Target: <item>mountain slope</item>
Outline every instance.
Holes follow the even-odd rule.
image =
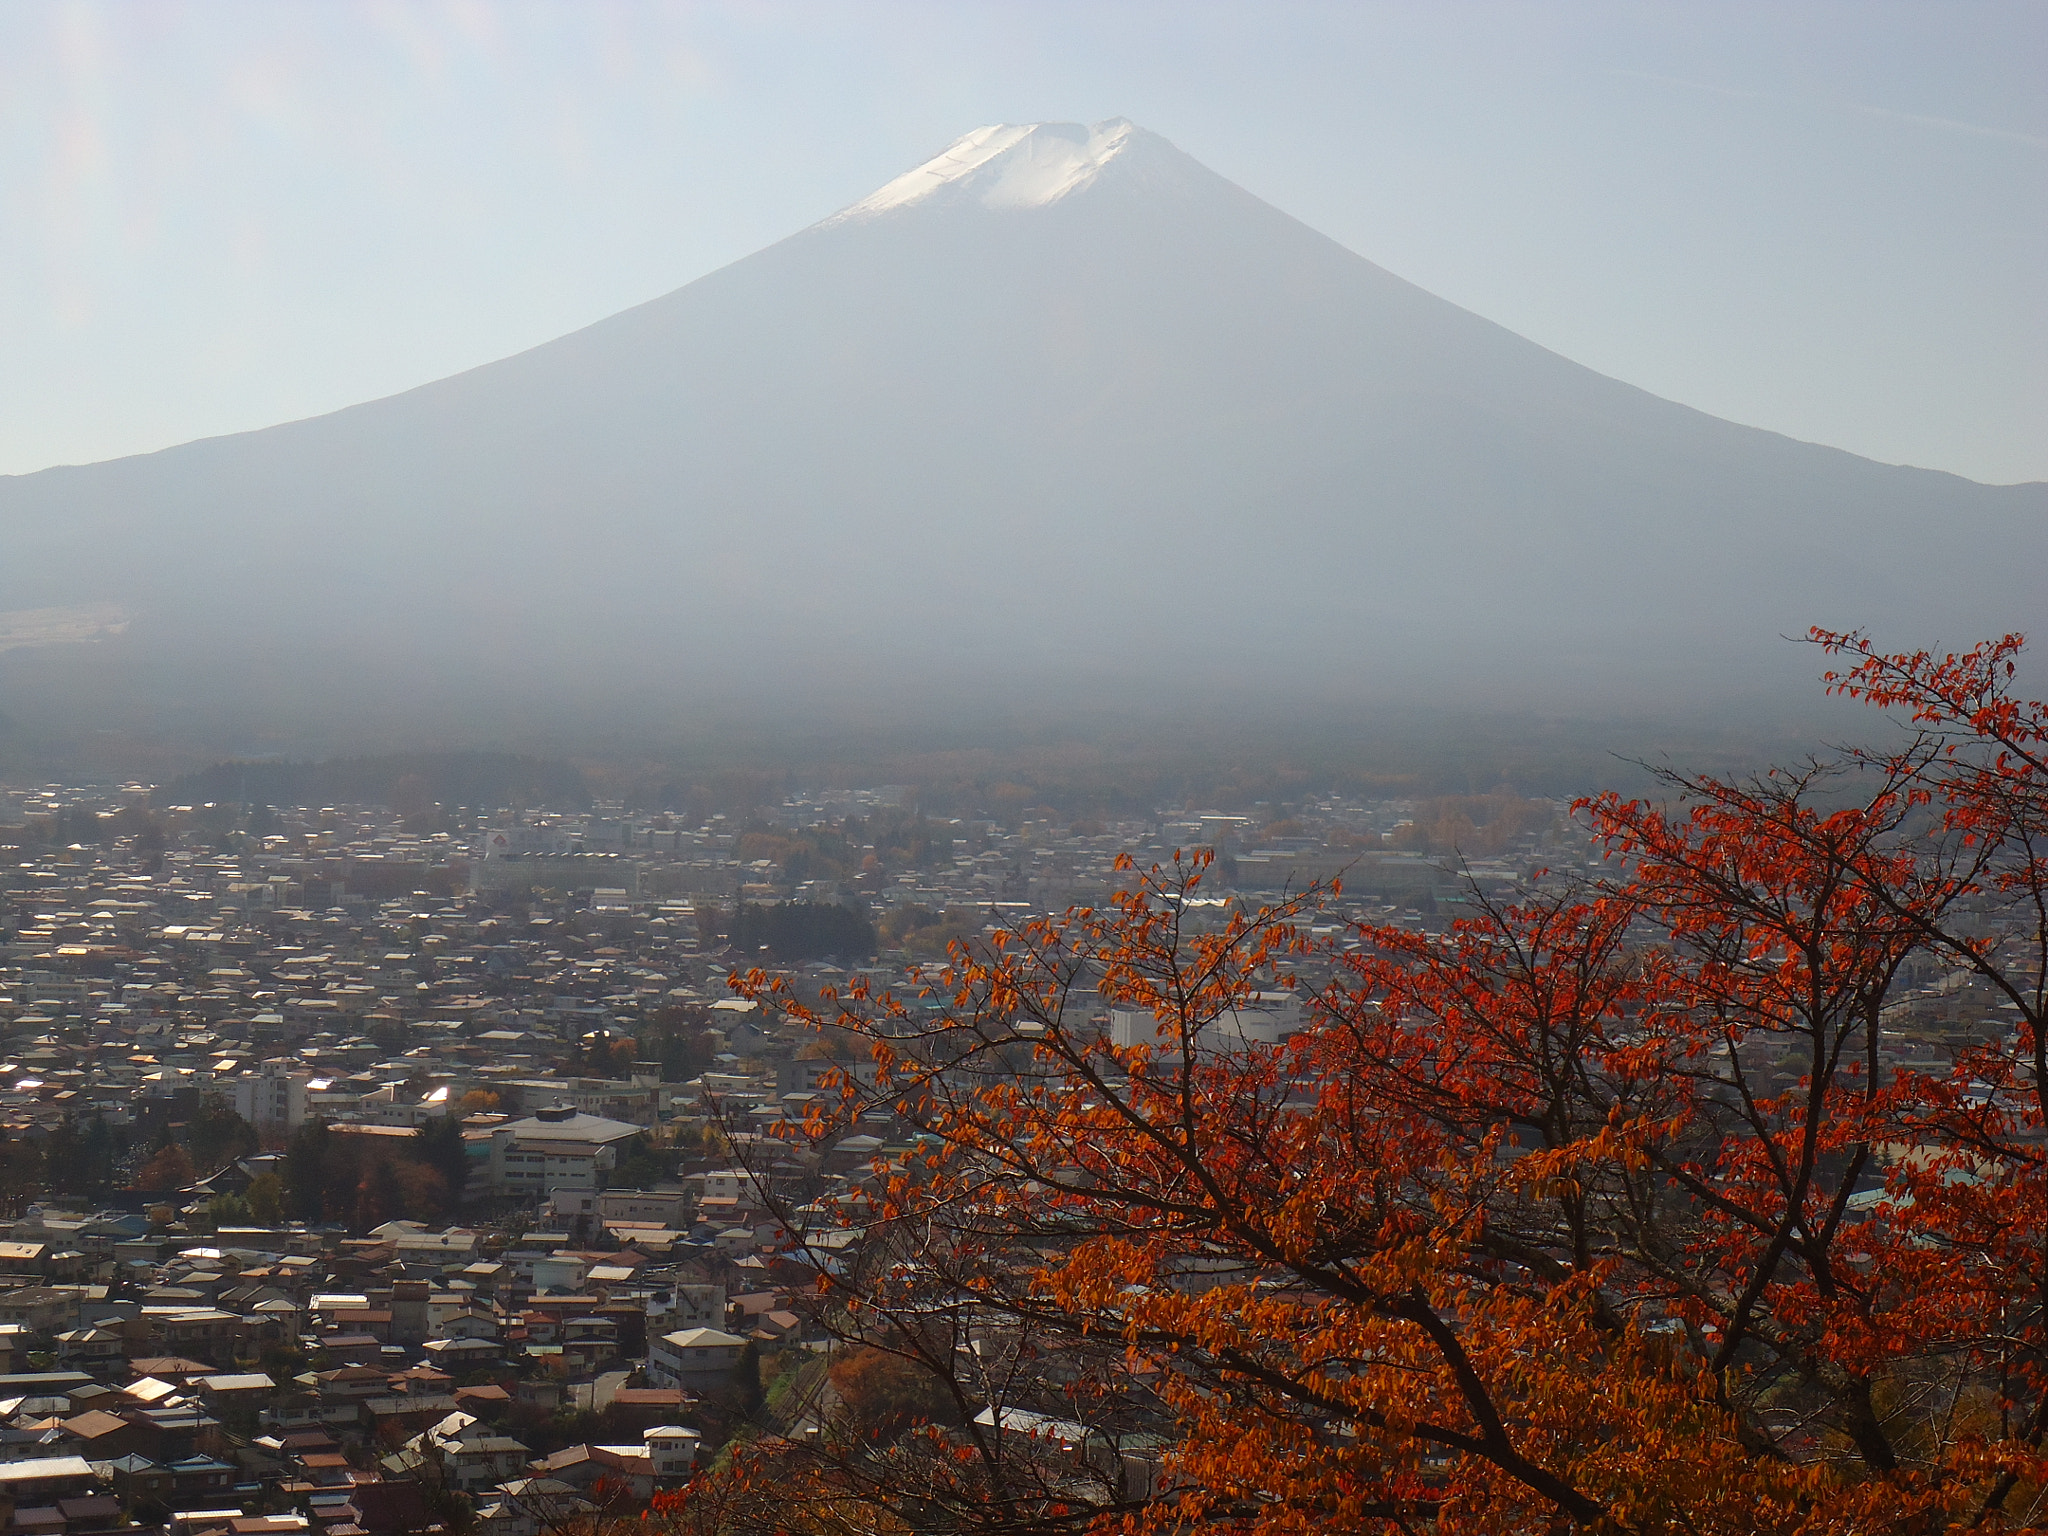
[[[0,480],[0,611],[114,604],[129,627],[93,644],[0,654],[0,708],[39,718],[85,706],[125,717],[210,712],[229,731],[424,715],[428,731],[459,706],[586,722],[648,721],[692,699],[935,709],[965,689],[1260,692],[1280,678],[1307,695],[1560,703],[1779,692],[1813,667],[1776,638],[1814,623],[1872,626],[1886,640],[1951,643],[2037,621],[2048,554],[2048,486],[1997,488],[1890,466],[1719,421],[1594,374],[1391,276],[1127,124],[985,129],[832,219],[671,294],[511,359],[322,418],[100,465]]]

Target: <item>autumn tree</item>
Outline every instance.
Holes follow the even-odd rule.
[[[182,1146],[170,1142],[153,1155],[138,1171],[135,1177],[135,1187],[144,1190],[176,1191],[190,1185],[198,1175],[192,1160]]]
[[[352,1225],[357,1232],[366,1232],[386,1222],[406,1216],[405,1192],[394,1160],[380,1157],[369,1161],[360,1176],[352,1216]]]
[[[2043,1440],[2048,1431],[2048,1112],[2048,707],[2014,692],[2023,638],[2012,634],[1959,655],[1882,654],[1862,634],[1813,631],[1812,640],[1848,664],[1825,675],[1831,691],[1908,717],[1915,733],[1889,750],[1856,752],[1856,764],[1893,782],[1932,818],[1917,876],[1949,898],[1936,903],[1883,878],[1887,870],[1858,871],[1870,890],[1931,952],[1982,984],[1998,1005],[2002,1025],[1956,1053],[1943,1073],[1914,1074],[1899,1096],[1901,1131],[1923,1155],[1897,1161],[1887,1178],[1886,1214],[1915,1236],[1901,1256],[1903,1282],[1923,1294],[1938,1293],[1934,1332],[1977,1371],[1990,1374],[1995,1422],[1983,1432],[1982,1462],[1997,1471],[1973,1518],[1978,1525],[2034,1523],[2042,1515]]]
[[[856,1346],[840,1353],[831,1362],[827,1376],[844,1412],[849,1432],[862,1440],[891,1442],[915,1426],[949,1419],[955,1411],[955,1401],[930,1370],[894,1351],[868,1346]]]
[[[701,1492],[743,1530],[750,1486],[804,1489],[780,1527],[830,1529],[858,1504],[914,1530],[1854,1531],[2033,1528],[2048,1481],[2048,1165],[2048,709],[2014,696],[2016,638],[1957,656],[1884,655],[1857,635],[1814,635],[1842,664],[1828,686],[1905,718],[1898,741],[1740,780],[1666,774],[1660,803],[1599,796],[1575,809],[1611,861],[1601,881],[1540,880],[1511,901],[1482,897],[1442,935],[1360,924],[1319,939],[1308,922],[1335,892],[1198,921],[1205,856],[1138,871],[1107,910],[1078,909],[969,944],[899,997],[856,987],[809,1006],[757,973],[746,988],[798,1018],[859,1037],[875,1064],[795,1133],[826,1143],[881,1108],[918,1130],[918,1151],[834,1207],[781,1213],[842,1337],[925,1376],[958,1412],[894,1441],[761,1442]],[[1996,1000],[1988,1021],[1932,1056],[1909,1037],[1906,976],[1944,966]],[[1302,991],[1307,1026],[1277,1045],[1252,1044],[1241,1024],[1257,993]],[[1151,1038],[1123,1045],[1098,1022],[1107,1013],[1152,1021]]]
[[[895,1256],[846,1302],[861,1338],[950,1373],[983,1341],[1017,1340],[1037,1359],[962,1430],[966,1455],[943,1482],[965,1525],[997,1506],[1023,1525],[1163,1509],[1118,1448],[1135,1437],[1172,1440],[1173,1520],[1298,1528],[1332,1519],[1441,1520],[1455,1501],[1595,1522],[1621,1497],[1642,1508],[1703,1473],[1600,1410],[1605,1362],[1626,1358],[1635,1397],[1680,1426],[1712,1406],[1662,1370],[1660,1341],[1629,1332],[1606,1338],[1584,1279],[1506,1285],[1478,1259],[1486,1207],[1560,1175],[1505,1160],[1502,1131],[1475,1157],[1443,1126],[1382,1111],[1348,1061],[1342,1022],[1281,1050],[1219,1051],[1211,1041],[1285,961],[1307,957],[1310,897],[1203,932],[1182,924],[1205,860],[1140,877],[1115,908],[1034,923],[933,979],[952,1007],[937,1020],[893,1000],[852,999],[896,1107],[933,1138],[928,1167],[893,1177],[861,1225]],[[1091,1022],[1098,1001],[1155,1017],[1158,1043],[1117,1047]],[[1091,1470],[1088,1499],[1074,1499],[1074,1470],[1036,1454],[1048,1424]],[[959,1336],[932,1352],[933,1319],[951,1314]],[[1715,1437],[1698,1432],[1679,1441],[1712,1459]],[[1547,1369],[1530,1371],[1526,1350],[1540,1338]]]

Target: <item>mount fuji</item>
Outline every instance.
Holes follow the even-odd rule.
[[[331,415],[95,465],[0,480],[0,713],[50,729],[83,721],[211,739],[289,742],[565,725],[650,731],[710,700],[762,709],[941,714],[971,698],[1272,700],[1693,707],[1809,691],[1815,658],[1781,640],[1811,625],[1868,626],[1886,645],[1957,644],[2048,618],[2048,485],[1997,487],[1868,460],[1711,417],[1592,372],[1399,279],[1209,171],[1158,136],[1122,122],[985,127],[822,223],[667,295],[517,356]]]

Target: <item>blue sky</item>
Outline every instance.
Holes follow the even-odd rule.
[[[2000,481],[2048,478],[2048,6],[2034,4],[1148,4],[915,4],[397,3],[11,2],[0,7],[0,473],[93,460],[317,413],[408,387],[526,347],[675,287],[822,217],[985,122],[1131,116],[1237,182],[1397,273],[1599,370],[1716,414],[1874,456]]]

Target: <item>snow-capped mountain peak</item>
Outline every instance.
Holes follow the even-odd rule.
[[[979,128],[961,137],[939,155],[894,180],[835,216],[832,222],[869,217],[933,199],[973,201],[993,210],[1044,207],[1093,182],[1110,162],[1128,150],[1141,132],[1125,119],[1114,118],[1092,125],[1070,123],[1000,124]]]

